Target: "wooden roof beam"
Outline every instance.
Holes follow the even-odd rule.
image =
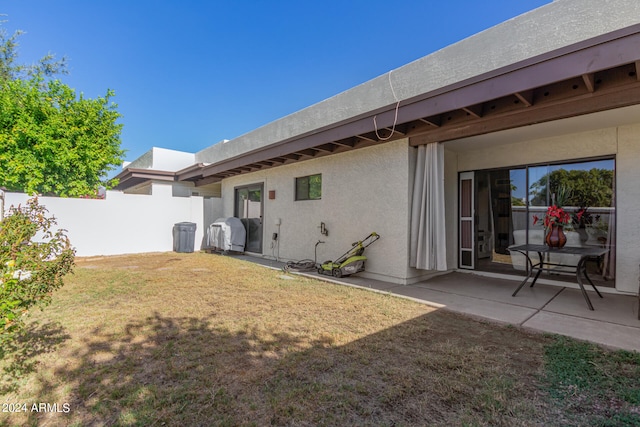
[[[312,148],[314,149],[328,153],[332,153],[335,151],[336,147],[336,145],[332,143],[327,143],[329,144],[325,144],[318,146]]]
[[[227,175],[217,174],[216,175],[212,175],[205,178],[200,179],[194,182],[194,185],[197,187],[214,183],[221,182],[225,177],[226,179]]]
[[[367,135],[362,134],[361,135],[357,135],[357,137],[363,140],[365,140],[371,142],[377,143],[379,141],[376,139],[372,136],[367,136],[371,134],[367,134]]]
[[[510,110],[492,117],[486,117],[482,119],[476,119],[461,126],[448,126],[418,134],[411,138],[410,145],[414,146],[434,142],[441,142],[510,129],[540,123],[633,105],[637,105],[640,98],[640,83],[622,85],[608,89],[601,89],[592,94],[585,93],[569,98],[559,98],[550,102],[538,103],[527,109]]]
[[[236,174],[229,171],[225,171],[217,174],[214,176],[218,176],[222,178],[226,178],[234,175]],[[198,181],[199,182],[202,180]]]
[[[242,166],[243,167],[239,167],[231,169],[230,172],[237,174],[238,173],[250,172],[254,170],[254,169],[250,167]]]
[[[436,116],[421,118],[419,119],[420,121],[433,127],[438,128],[441,126],[442,119],[442,115],[438,115]]]
[[[583,74],[582,77],[588,92],[591,93],[595,92],[595,75],[594,73],[591,73],[587,74]]]
[[[393,127],[387,127],[383,129],[386,130],[394,134],[398,134],[402,136],[406,135],[406,132],[400,129],[400,126],[397,126]]]
[[[349,138],[349,139],[337,141],[334,141],[333,144],[344,147],[350,148],[354,148],[356,142],[354,138]]]
[[[477,118],[481,118],[482,116],[482,104],[478,104],[476,105],[465,107],[463,107],[462,110],[471,115]]]
[[[391,128],[381,128],[383,129],[379,129],[377,132],[373,132],[377,139],[371,141],[377,143],[381,141],[385,141],[392,137],[393,133],[398,131],[391,130],[393,129]]]
[[[307,149],[299,151],[298,151],[294,154],[300,155],[306,157],[315,157],[319,151],[314,148],[309,148]]]
[[[519,101],[523,103],[526,107],[529,107],[533,105],[533,98],[534,98],[533,94],[533,90],[528,90],[526,91],[518,92],[514,94]]]

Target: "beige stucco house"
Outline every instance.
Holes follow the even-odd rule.
[[[542,214],[561,191],[551,178],[563,172],[580,180],[589,174],[598,176],[586,188],[564,182],[574,196],[570,212],[586,207],[590,220],[575,227],[585,235],[579,243],[608,247],[609,255],[591,268],[601,283],[623,293],[639,292],[640,237],[640,2],[625,0],[559,0],[501,24],[335,96],[234,139],[220,142],[192,155],[194,160],[174,170],[151,168],[140,159],[119,173],[120,189],[130,192],[150,191],[153,185],[175,185],[183,191],[210,195],[221,200],[210,217],[249,216],[256,219],[249,252],[282,260],[314,259],[317,241],[317,261],[332,259],[374,230],[383,237],[367,250],[367,268],[363,275],[401,284],[412,283],[446,271],[461,269],[487,274],[519,275],[523,271],[505,248],[522,236],[537,234],[533,218]]]

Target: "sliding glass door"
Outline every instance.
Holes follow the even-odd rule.
[[[263,229],[262,221],[263,215],[263,184],[259,183],[235,188],[235,203],[234,216],[240,218],[246,230],[246,237],[245,252],[262,253]]]
[[[524,274],[526,266],[523,256],[510,253],[507,248],[511,244],[543,243],[545,231],[541,222],[549,206],[556,205],[565,209],[571,214],[571,221],[565,228],[569,246],[597,246],[609,249],[608,255],[589,266],[591,278],[598,278],[599,284],[613,286],[615,275],[615,165],[614,159],[598,159],[596,160],[570,162],[559,164],[533,165],[511,168],[473,171],[474,181],[473,202],[474,206],[473,225],[473,260],[468,264],[478,270],[509,274]],[[556,270],[548,272],[554,279],[572,279]],[[573,260],[568,258],[559,261],[570,265]],[[461,228],[463,216],[461,211]]]
[[[505,169],[480,171],[476,172],[476,184],[475,188],[476,212],[475,220],[477,225],[475,235],[477,251],[476,255],[477,263],[477,269],[508,273],[513,273],[511,255],[507,248],[514,243],[518,235],[514,232],[521,227],[526,227],[525,207],[526,201],[526,169],[519,169]]]

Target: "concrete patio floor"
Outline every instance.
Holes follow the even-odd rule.
[[[538,284],[532,288],[528,286],[523,287],[515,298],[511,296],[520,281],[494,278],[467,273],[453,272],[408,286],[384,284],[382,290],[453,311],[486,319],[549,333],[555,333],[604,345],[613,348],[640,351],[640,320],[638,320],[638,302],[636,297],[609,293],[604,293],[601,300],[594,291],[587,291],[595,310],[589,310],[580,290],[566,287]],[[367,287],[367,279],[356,279],[361,282],[358,286]]]
[[[355,276],[337,279],[312,272],[295,273],[331,282],[399,296],[432,306],[480,318],[543,332],[559,334],[600,344],[611,348],[640,351],[640,321],[638,317],[638,297],[605,292],[607,289],[599,288],[604,297],[600,299],[594,291],[587,291],[595,310],[590,311],[579,289],[537,283],[534,287],[524,286],[515,298],[511,296],[520,281],[482,276],[470,273],[452,272],[411,285],[401,285]],[[284,263],[244,255],[238,258],[282,270]]]

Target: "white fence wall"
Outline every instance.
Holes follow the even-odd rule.
[[[68,230],[68,235],[79,256],[88,256],[169,251],[173,251],[173,225],[180,222],[191,222],[197,225],[195,239],[195,251],[199,250],[203,241],[204,219],[204,206],[202,197],[171,197],[171,187],[167,186],[167,191],[159,192],[155,190],[154,195],[125,194],[120,192],[108,191],[105,199],[86,199],[39,197],[39,202],[56,218],[58,227]],[[24,204],[31,196],[20,193],[5,193],[5,210],[14,205]]]

